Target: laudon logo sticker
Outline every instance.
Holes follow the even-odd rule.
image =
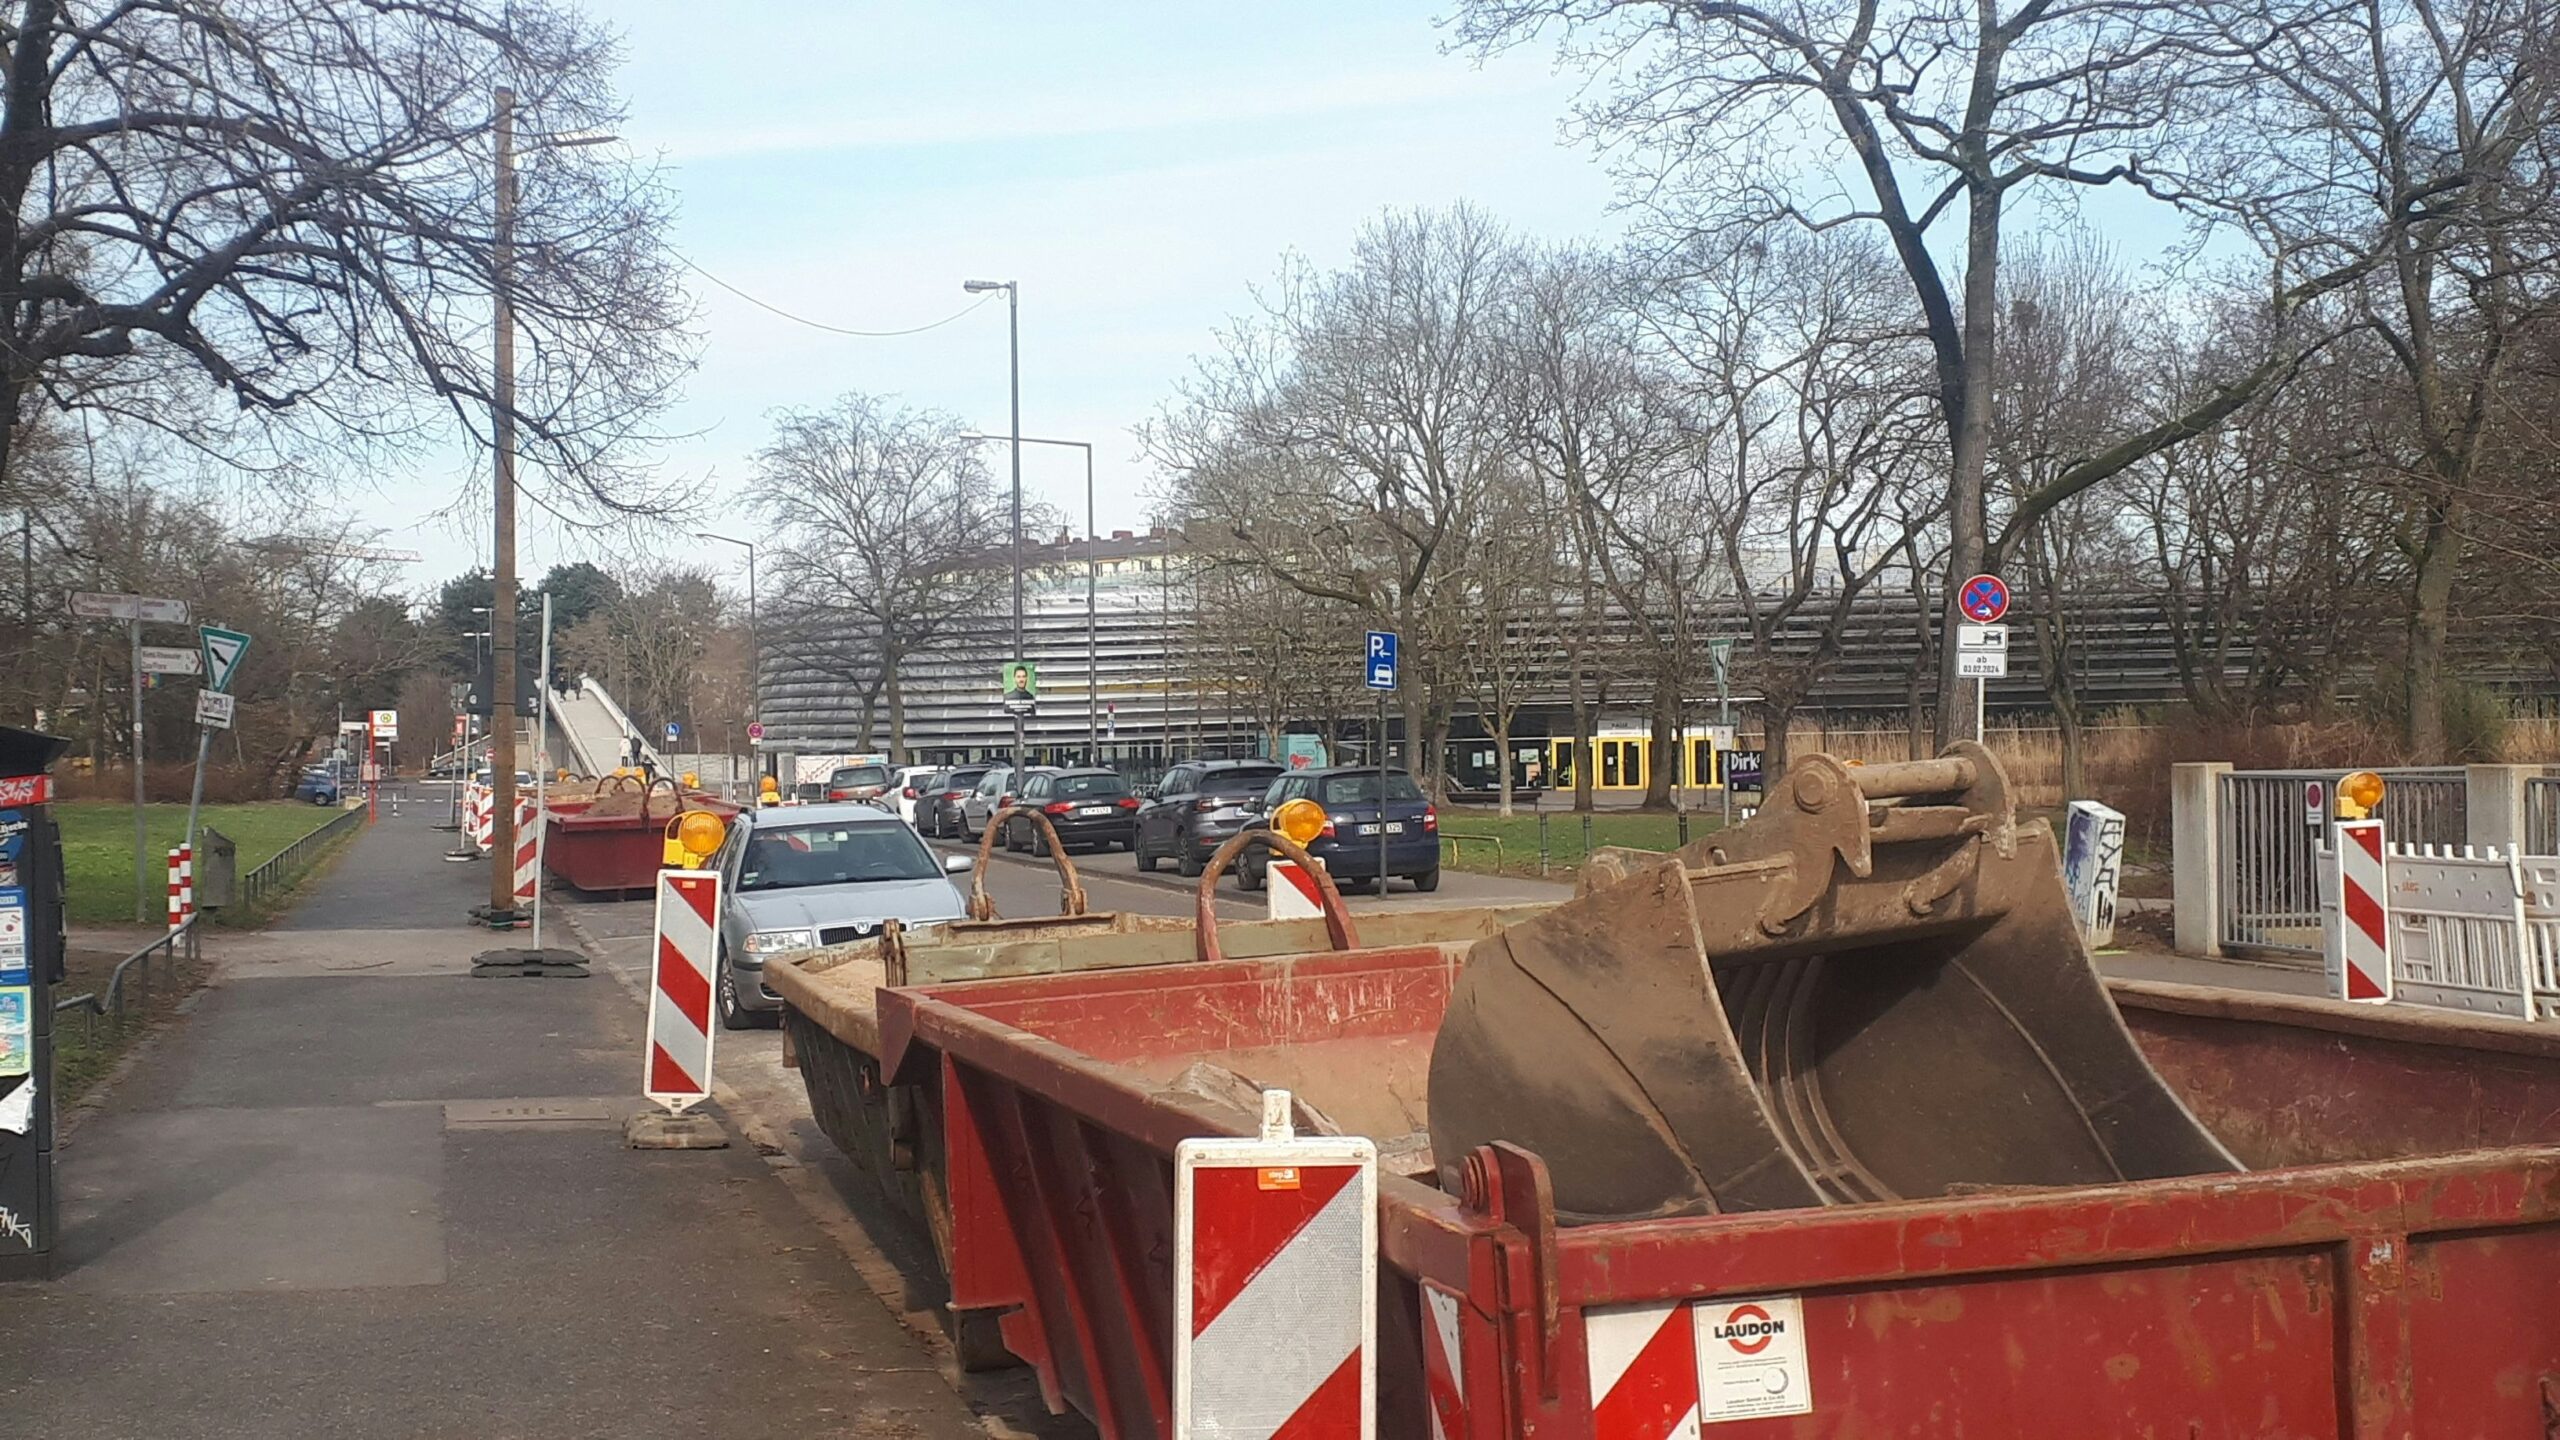
[[[1757,1304],[1744,1304],[1734,1308],[1713,1330],[1714,1337],[1723,1340],[1737,1352],[1746,1355],[1755,1355],[1766,1349],[1775,1337],[1785,1332],[1785,1323],[1773,1318]]]

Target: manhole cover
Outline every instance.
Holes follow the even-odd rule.
[[[608,1102],[594,1099],[501,1099],[447,1101],[445,1122],[448,1128],[585,1124],[611,1124],[614,1118]]]

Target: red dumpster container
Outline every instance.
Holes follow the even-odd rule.
[[[1430,948],[927,985],[880,992],[883,1069],[921,1097],[941,1142],[950,1190],[954,1304],[1001,1309],[1003,1343],[1037,1369],[1052,1406],[1074,1405],[1111,1438],[1169,1436],[1171,1162],[1180,1139],[1241,1132],[1233,1114],[1164,1087],[1165,1078],[1205,1057],[1267,1086],[1286,1086],[1381,1145],[1380,1435],[1574,1440],[1678,1434],[1684,1417],[1770,1409],[1733,1386],[1779,1380],[1809,1394],[1809,1409],[1709,1423],[1702,1433],[1739,1440],[1823,1436],[2473,1437],[2546,1435],[2560,1408],[2560,1133],[2560,1041],[2520,1024],[2125,986],[2120,1006],[2159,1072],[2246,1161],[2289,1168],[2098,1186],[1559,1227],[1538,1157],[1500,1144],[1465,1156],[1463,1194],[1443,1194],[1409,1137],[1424,1130],[1429,1053],[1459,962]]]

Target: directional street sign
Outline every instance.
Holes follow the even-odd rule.
[[[209,729],[229,729],[233,726],[236,698],[229,694],[211,690],[198,691],[196,722]]]
[[[665,740],[671,744],[677,742],[680,737],[680,726],[677,722],[669,721],[665,727]]]
[[[89,592],[71,592],[68,605],[72,613],[83,618],[138,620],[184,624],[188,617],[187,605],[183,600],[115,593]]]
[[[2003,619],[2010,604],[2011,596],[2008,586],[1997,575],[1977,574],[1968,579],[1959,590],[1959,608],[1966,618],[1980,625],[1992,625]]]
[[[1957,674],[1969,678],[2005,678],[2008,672],[2008,626],[1996,624],[1958,626]]]
[[[176,647],[142,646],[139,651],[140,668],[143,674],[192,675],[199,673],[200,657],[196,650]]]
[[[211,690],[228,693],[251,638],[247,633],[207,625],[199,627],[206,683]]]
[[[1369,689],[1392,690],[1397,689],[1398,653],[1398,637],[1394,632],[1368,632],[1365,671],[1365,683]]]

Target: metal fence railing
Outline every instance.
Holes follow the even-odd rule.
[[[175,967],[180,960],[192,962],[201,957],[197,929],[201,916],[192,918],[118,962],[100,988],[56,1000],[52,1007],[57,1019],[71,1013],[80,1016],[84,1043],[93,1042],[101,1020],[121,1030],[131,1012],[148,1002],[156,984],[165,985],[175,979]],[[162,973],[154,979],[154,960]]]
[[[2344,770],[2235,771],[2222,777],[2217,812],[2223,880],[2220,890],[2219,939],[2224,948],[2316,964],[2322,954],[2319,867],[2329,823],[2337,818],[2336,785]],[[2410,845],[2463,845],[2467,834],[2467,788],[2464,769],[2457,767],[2383,769],[2386,788],[2378,813],[2393,841]]]
[[[2529,777],[2526,786],[2526,827],[2523,854],[2542,856],[2560,856],[2560,777]]]
[[[291,885],[313,863],[321,849],[334,839],[361,825],[366,817],[363,808],[348,809],[295,840],[240,878],[233,904],[243,909],[254,906],[267,896]]]

